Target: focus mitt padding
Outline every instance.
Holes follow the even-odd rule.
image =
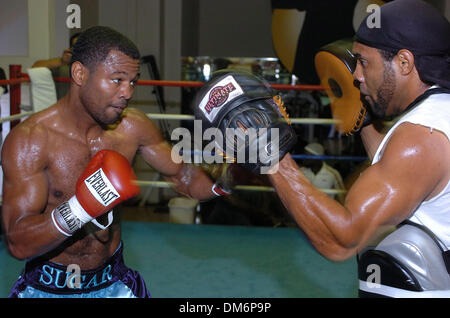
[[[192,107],[196,119],[202,120],[202,127],[203,131],[209,128],[217,128],[223,138],[215,138],[216,149],[230,162],[241,164],[247,169],[256,173],[265,173],[280,160],[289,152],[296,142],[296,135],[290,124],[289,119],[280,97],[274,93],[268,83],[248,72],[231,70],[224,70],[214,73],[212,79],[201,88],[194,98]],[[267,170],[259,170],[263,167],[267,167]]]
[[[351,52],[352,41],[340,40],[322,47],[315,56],[315,66],[322,86],[326,87],[325,91],[330,100],[331,110],[333,118],[338,120],[336,127],[337,131],[346,135],[350,135],[360,130],[363,126],[366,114],[366,109],[361,100],[359,89],[354,85],[353,72],[355,71],[357,60]]]

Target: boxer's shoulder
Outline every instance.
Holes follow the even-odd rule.
[[[41,111],[35,113],[31,115],[21,122],[13,129],[12,129],[10,134],[18,134],[22,136],[31,135],[38,135],[47,134],[50,128],[56,126],[54,125],[59,118],[59,113],[56,104]]]
[[[57,126],[58,116],[56,107],[52,106],[44,110],[33,114],[13,128],[5,139],[2,149],[2,156],[5,156],[4,162],[10,157],[18,165],[22,165],[23,161],[30,162],[31,159],[36,164],[32,166],[45,166],[48,162],[48,155],[55,143],[54,137],[54,127]],[[25,153],[25,157],[21,155]]]
[[[136,138],[137,140],[150,139],[159,141],[162,138],[159,129],[151,119],[142,111],[135,108],[129,107],[124,111],[121,122],[118,127],[121,132],[127,134],[128,136]]]
[[[131,107],[127,107],[124,111],[123,113],[122,120],[124,123],[139,124],[143,125],[147,124],[152,123],[152,120],[142,111],[136,108]]]
[[[17,176],[26,174],[30,175],[37,171],[41,171],[48,163],[48,151],[49,146],[47,130],[37,125],[28,125],[26,124],[15,127],[7,136],[2,147],[2,157],[1,159],[3,168],[6,178],[10,178],[7,176]],[[16,178],[19,182],[20,178]]]
[[[34,114],[22,122],[12,129],[6,138],[4,143],[4,147],[8,147],[8,149],[20,149],[24,147],[38,146],[41,148],[47,143],[48,139],[48,127],[41,120],[43,114]]]

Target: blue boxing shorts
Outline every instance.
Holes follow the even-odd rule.
[[[67,266],[46,261],[44,262],[36,262],[30,261],[25,264],[25,269],[13,287],[8,298],[150,298],[150,294],[142,277],[139,273],[125,266],[123,258],[123,246],[122,242],[113,255],[101,266],[92,270],[80,270],[78,273]]]

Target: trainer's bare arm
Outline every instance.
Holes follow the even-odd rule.
[[[421,202],[438,194],[445,186],[449,179],[450,150],[449,141],[443,133],[422,126],[405,123],[397,128],[385,150],[382,158],[379,162],[365,170],[348,192],[344,207],[313,186],[301,173],[292,157],[288,155],[280,161],[279,171],[269,177],[283,203],[299,225],[305,232],[317,250],[326,257],[332,260],[344,260],[358,252],[372,237],[381,226],[396,225],[408,217]]]
[[[46,175],[47,159],[47,134],[46,130],[37,126],[20,125],[11,131],[6,139],[2,149],[2,166],[4,174],[2,212],[2,221],[5,229],[6,239],[11,254],[17,258],[22,259],[42,254],[59,245],[65,238],[57,230],[53,224],[49,213],[44,213],[48,205],[48,194],[49,190],[48,179]]]
[[[134,109],[128,109],[127,116],[133,116],[134,128],[138,130],[134,134],[140,137],[139,144],[139,151],[145,161],[157,171],[161,173],[165,180],[174,184],[174,190],[185,196],[202,200],[207,200],[215,196],[211,190],[213,183],[212,181],[203,170],[190,164],[177,163],[173,160],[172,156],[171,147],[167,141],[163,137],[158,129],[150,119],[143,113]]]

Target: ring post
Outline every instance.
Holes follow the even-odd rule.
[[[21,112],[20,108],[21,98],[21,83],[17,83],[15,84],[10,84],[10,115],[13,115],[18,114]],[[21,65],[9,65],[9,69],[10,79],[20,78],[21,76]],[[15,120],[11,122],[11,129],[21,121],[19,120]]]

